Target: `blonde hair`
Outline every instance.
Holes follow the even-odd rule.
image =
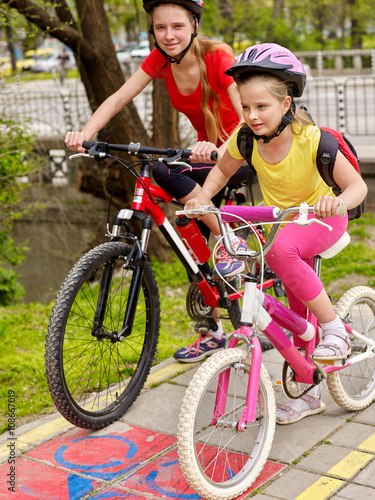
[[[209,142],[216,144],[218,141],[225,142],[229,135],[226,132],[223,126],[219,111],[220,105],[220,96],[211,89],[208,79],[207,70],[204,59],[205,54],[218,50],[222,50],[228,53],[234,59],[234,55],[232,49],[227,45],[222,42],[207,39],[204,35],[199,34],[194,40],[192,45],[192,49],[196,57],[197,57],[200,69],[202,97],[202,110],[205,120],[205,127]],[[213,107],[212,112],[209,106],[209,100],[211,96],[213,99]]]
[[[224,143],[229,136],[226,132],[223,126],[219,111],[220,107],[220,96],[211,89],[208,78],[207,71],[204,59],[205,54],[218,50],[223,50],[234,59],[234,53],[230,46],[222,42],[210,39],[199,33],[194,39],[190,48],[197,58],[199,65],[202,96],[201,106],[205,121],[205,127],[208,140],[216,145],[219,141]],[[197,21],[193,12],[179,4],[175,4],[183,8],[186,12],[194,30],[197,28]],[[213,100],[212,112],[209,106],[210,96]],[[151,25],[152,23],[152,10],[151,12]]]
[[[269,92],[277,99],[281,102],[289,95],[290,95],[288,91],[293,82],[284,81],[270,74],[259,72],[254,72],[250,73],[244,73],[236,78],[235,79],[238,88],[252,79],[257,78],[263,81]],[[302,128],[315,123],[304,109],[297,108],[294,113],[292,109],[289,111],[293,114],[292,123],[292,132],[295,134],[301,133]],[[294,123],[299,127],[293,127]]]

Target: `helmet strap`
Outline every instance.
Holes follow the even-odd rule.
[[[296,107],[294,100],[292,99],[291,105],[287,112],[282,118],[282,120],[275,133],[269,136],[253,134],[254,139],[258,141],[258,140],[262,139],[264,143],[269,143],[273,138],[278,137],[285,128],[292,123],[293,117],[295,113]]]

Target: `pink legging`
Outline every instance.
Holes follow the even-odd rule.
[[[298,226],[294,224],[288,224],[280,230],[270,250],[266,256],[266,261],[271,269],[277,274],[283,283],[287,294],[290,308],[302,316],[306,316],[306,308],[301,301],[309,301],[317,297],[323,289],[323,284],[313,270],[314,256],[326,250],[339,240],[346,230],[348,222],[347,216],[342,219],[337,215],[332,218],[322,219],[332,227],[332,231],[318,224],[314,223],[308,226]],[[315,216],[311,213],[309,219]]]

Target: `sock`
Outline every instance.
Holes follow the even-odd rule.
[[[221,320],[217,324],[218,328],[216,331],[210,330],[209,331],[209,335],[218,340],[222,340],[224,333]]]
[[[346,331],[344,326],[338,316],[336,316],[336,317],[333,321],[326,323],[320,323],[320,326],[323,332],[329,330],[335,330],[345,334],[346,336]],[[340,338],[332,334],[333,335],[329,335],[325,336],[324,340],[335,344],[341,346],[343,345],[344,341]]]
[[[303,399],[299,398],[291,401],[288,405],[294,410],[299,413],[301,413],[306,410],[310,409],[310,405]],[[321,400],[321,395],[319,386],[314,386],[307,394]],[[284,410],[277,408],[277,417],[278,421],[284,421],[288,420],[284,412]]]

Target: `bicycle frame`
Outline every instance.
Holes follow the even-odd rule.
[[[367,346],[366,351],[350,360],[327,361],[323,364],[312,360],[312,355],[315,348],[318,329],[316,317],[310,312],[307,321],[271,296],[257,288],[255,275],[250,273],[245,278],[245,287],[241,320],[241,326],[228,338],[226,348],[233,348],[241,341],[245,341],[249,347],[248,353],[243,362],[244,366],[249,364],[249,375],[246,402],[242,415],[237,424],[239,431],[244,431],[248,423],[254,422],[255,416],[262,358],[262,352],[259,341],[253,330],[253,325],[263,333],[283,357],[293,371],[295,381],[302,384],[316,385],[322,382],[330,372],[344,369],[367,358],[374,356],[375,342],[367,338],[344,323],[347,332],[362,342]],[[212,421],[213,426],[225,415],[225,411],[229,378],[229,369],[220,375],[215,402],[215,409]],[[293,334],[305,341],[304,355],[295,346],[283,330],[282,327],[287,329]],[[314,269],[320,269],[320,256],[316,256]],[[251,261],[253,273],[255,270],[257,261],[255,257]],[[222,233],[225,228],[221,225]]]
[[[213,286],[209,283],[196,264],[176,231],[158,204],[158,202],[170,203],[174,198],[161,188],[152,184],[150,176],[151,164],[147,162],[142,164],[140,175],[137,179],[131,208],[121,210],[115,215],[112,232],[108,234],[113,240],[131,236],[121,234],[121,226],[126,225],[129,220],[133,218],[139,219],[142,223],[142,233],[140,241],[133,239],[132,244],[134,257],[131,262],[127,262],[125,265],[137,266],[130,287],[131,292],[125,313],[123,327],[117,336],[120,340],[131,333],[134,316],[138,300],[141,283],[143,265],[146,259],[148,243],[153,222],[157,225],[170,246],[184,266],[190,278],[197,286],[204,296],[206,305],[213,308],[218,307],[225,307],[224,301],[230,301],[242,298],[241,292],[227,293],[222,282],[218,282]],[[96,316],[99,322],[106,305],[105,299],[98,301]],[[106,280],[103,281],[101,296],[105,297]],[[220,292],[217,290],[221,287]]]

